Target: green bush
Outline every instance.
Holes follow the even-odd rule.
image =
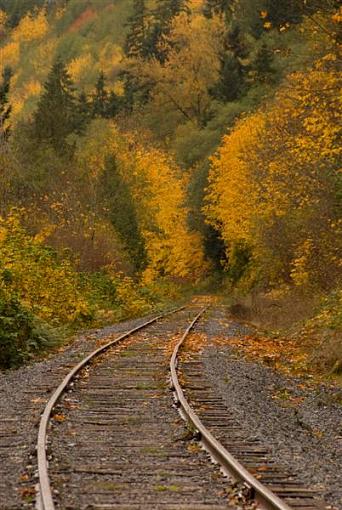
[[[5,298],[3,294],[0,294],[0,368],[10,368],[18,366],[29,359],[34,355],[55,343],[55,338],[51,331],[35,318],[33,314],[23,307],[15,297],[9,299]]]

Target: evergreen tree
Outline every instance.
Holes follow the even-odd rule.
[[[266,0],[265,5],[265,10],[267,11],[268,15],[267,19],[271,22],[273,26],[279,26],[287,22],[292,23],[299,23],[302,19],[303,14],[309,7],[306,2],[303,2],[303,0],[288,0],[285,2],[281,0]]]
[[[258,51],[255,59],[253,65],[253,69],[256,73],[256,76],[259,81],[266,82],[270,82],[274,80],[275,70],[272,66],[273,60],[274,59],[273,52],[269,49],[265,43],[264,43]]]
[[[120,102],[118,97],[113,91],[109,93],[106,87],[106,77],[102,71],[99,75],[95,88],[95,92],[92,98],[92,106],[91,104],[92,117],[112,118],[119,112]]]
[[[104,171],[101,178],[101,188],[103,192],[102,198],[108,211],[109,218],[118,233],[128,252],[131,260],[137,270],[143,269],[146,263],[146,255],[144,243],[140,230],[134,203],[129,187],[124,181],[120,175],[115,158],[112,156],[107,159]]]
[[[232,52],[226,52],[222,58],[220,74],[220,80],[212,92],[215,98],[225,102],[234,101],[242,94],[244,87],[244,78],[242,68],[238,60]]]
[[[157,19],[162,25],[167,26],[173,18],[182,12],[190,13],[189,4],[189,0],[157,0],[157,5],[155,13]]]
[[[235,24],[227,33],[223,52],[221,56],[221,60],[220,79],[217,85],[213,91],[214,96],[223,101],[234,101],[241,95],[244,89],[245,78],[246,70],[240,61],[248,56],[248,51],[242,37],[242,33],[239,26]]]
[[[120,110],[122,106],[122,104],[120,98],[115,92],[111,91],[109,95],[107,112],[109,118],[113,118]]]
[[[81,123],[85,125],[88,123],[91,118],[92,110],[92,106],[85,92],[83,91],[79,94],[78,99],[78,109],[81,120],[82,119]]]
[[[225,49],[232,52],[237,58],[242,59],[248,57],[248,50],[246,45],[244,41],[241,29],[239,25],[233,25],[227,33],[225,44]]]
[[[107,117],[108,105],[108,91],[106,90],[105,81],[106,81],[104,73],[101,71],[97,80],[95,88],[95,92],[92,99],[92,111],[93,117]]]
[[[0,144],[2,145],[8,139],[10,132],[10,126],[8,122],[9,120],[12,108],[8,101],[8,96],[10,89],[10,83],[12,75],[12,71],[10,67],[5,67],[2,74],[2,81],[0,85]]]
[[[67,141],[67,137],[73,133],[81,134],[84,124],[78,108],[74,85],[64,63],[58,58],[50,72],[44,87],[44,91],[39,101],[37,110],[34,116],[34,134],[38,141],[48,142],[59,154],[70,152],[71,148]]]
[[[163,34],[167,35],[170,31],[171,25],[173,18],[180,14],[182,12],[190,13],[189,0],[157,0],[157,6],[154,12],[154,24],[150,32],[149,38],[146,43],[146,46],[150,55],[156,57],[160,62],[164,62],[167,56],[167,52],[159,47],[159,43]]]
[[[206,0],[204,5],[203,8],[203,13],[206,17],[211,18],[215,15],[225,15],[227,18],[230,11],[230,7],[232,3],[232,0]]]
[[[133,7],[133,14],[128,20],[127,24],[129,28],[125,43],[124,50],[127,57],[131,58],[135,58],[139,57],[146,58],[148,54],[148,50],[146,44],[148,37],[148,32],[147,34],[148,27],[147,20],[148,14],[145,3],[145,0],[134,0]]]

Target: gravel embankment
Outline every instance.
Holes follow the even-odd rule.
[[[288,377],[266,366],[246,360],[231,347],[211,346],[204,350],[203,356],[208,377],[224,399],[228,408],[233,410],[248,436],[259,436],[270,449],[277,463],[286,466],[291,472],[299,474],[299,478],[312,488],[316,488],[328,503],[337,508],[342,508],[342,390],[332,386],[308,384],[308,380]],[[246,334],[247,330],[232,320],[228,326],[225,320],[226,312],[221,307],[212,315],[203,328],[209,337],[222,336],[229,337]]]
[[[145,319],[142,318],[124,322],[108,327],[81,335],[69,346],[62,352],[52,355],[49,359],[13,370],[0,372],[0,510],[17,510],[29,506],[34,499],[35,469],[35,447],[40,416],[48,397],[71,368],[88,353],[97,348],[97,341],[105,338],[113,334],[124,332],[142,323]]]

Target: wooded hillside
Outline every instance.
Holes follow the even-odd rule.
[[[19,0],[10,3],[0,0],[0,59],[2,78],[0,93],[1,176],[0,189],[0,339],[8,348],[0,363],[10,366],[51,341],[56,327],[103,322],[147,311],[167,298],[179,296],[179,285],[197,285],[215,273],[226,294],[255,292],[312,295],[318,296],[310,316],[318,331],[328,331],[339,349],[342,324],[341,264],[342,247],[340,137],[340,55],[342,11],[335,0],[153,0]]]

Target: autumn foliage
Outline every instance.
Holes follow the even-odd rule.
[[[339,99],[336,92],[341,85],[335,55],[328,55],[314,65],[309,73],[293,73],[279,90],[271,106],[239,121],[231,132],[225,136],[222,145],[212,161],[207,199],[206,213],[209,221],[220,230],[227,247],[228,261],[232,256],[236,245],[245,246],[251,251],[252,257],[244,278],[271,284],[291,281],[296,285],[314,284],[324,288],[333,287],[341,274],[341,222],[338,204],[341,189],[339,129],[341,123]]]
[[[341,13],[334,0],[279,2],[244,0],[141,0],[86,2],[79,0],[48,2],[29,0],[8,6],[0,0],[0,265],[0,328],[18,314],[35,337],[35,321],[46,326],[75,328],[85,324],[100,324],[151,311],[154,307],[179,298],[179,286],[195,285],[212,274],[232,292],[266,292],[279,287],[332,296],[314,324],[339,326],[341,275],[341,178],[339,53]],[[0,341],[12,345],[5,331]]]

